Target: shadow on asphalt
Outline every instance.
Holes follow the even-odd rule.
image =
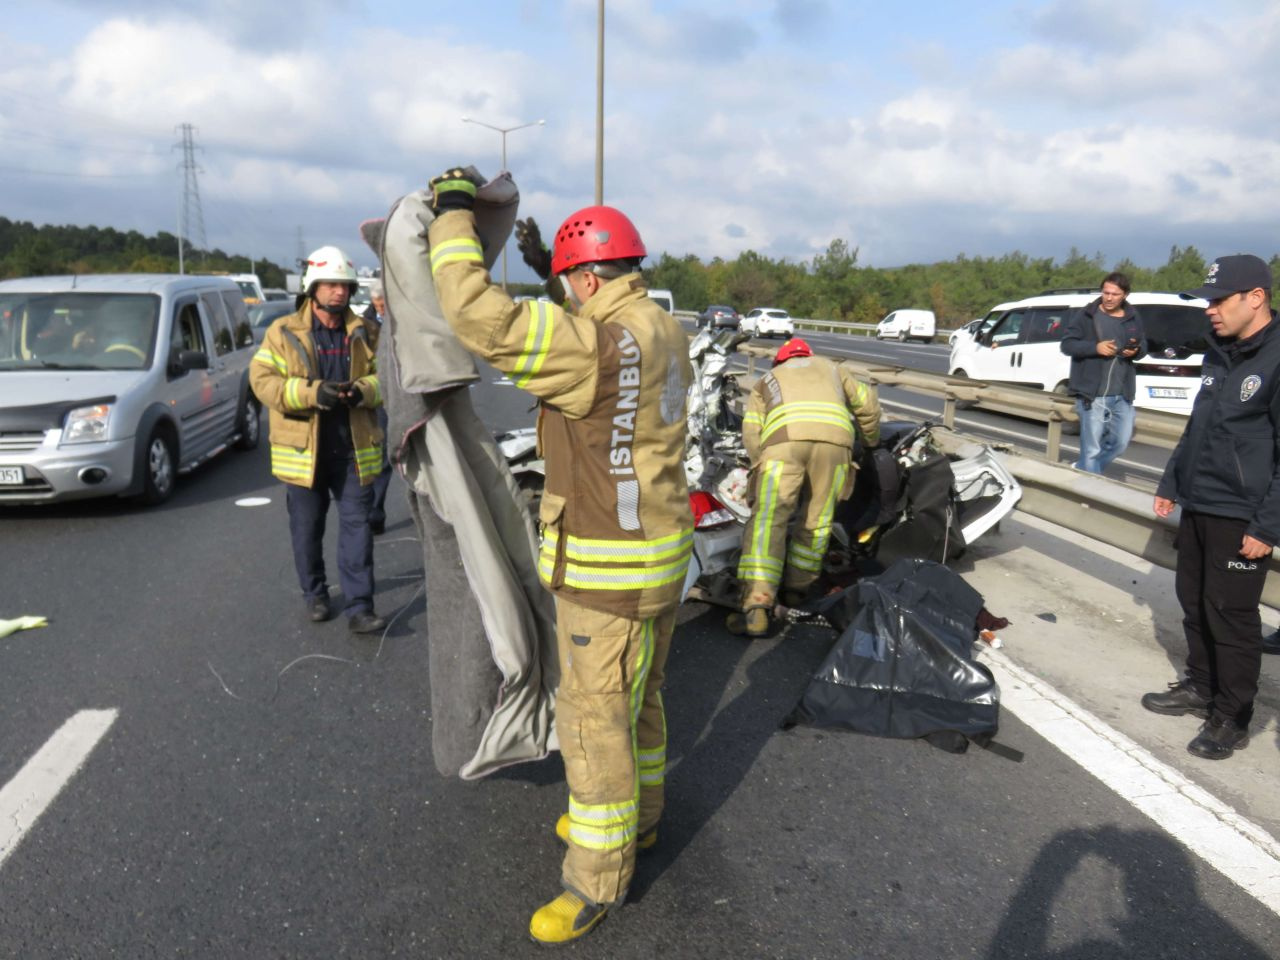
[[[628,899],[634,903],[642,901],[650,886],[671,866],[745,779],[768,740],[779,732],[780,723],[797,701],[809,677],[823,659],[835,638],[831,631],[787,629],[782,635],[752,642],[730,634],[722,627],[723,608],[708,607],[699,615],[678,624],[668,662],[664,696],[669,734],[665,806],[659,829],[660,841],[651,853],[639,859]],[[723,704],[727,690],[739,688],[730,701]],[[745,682],[733,682],[745,673]]]
[[[1272,954],[1258,947],[1204,902],[1197,888],[1196,873],[1189,854],[1167,835],[1153,830],[1125,830],[1113,826],[1095,830],[1076,829],[1060,832],[1043,847],[1009,905],[986,955],[987,960],[1010,960],[1032,957],[1048,960],[1118,960],[1153,955],[1152,946],[1158,944],[1161,957],[1229,957],[1233,960],[1265,960]],[[1097,917],[1081,922],[1056,911],[1056,902],[1078,871],[1096,881],[1098,865],[1108,868],[1117,875],[1108,923],[1100,924]],[[1102,936],[1097,933],[1099,926],[1109,927]],[[1076,928],[1083,932],[1083,938],[1075,939]],[[1233,893],[1247,900],[1248,896],[1233,889]]]

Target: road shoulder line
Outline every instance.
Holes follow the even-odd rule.
[[[1158,824],[1164,830],[1276,914],[1280,914],[1280,843],[1269,833],[1122,734],[995,650],[982,650],[981,659],[990,665],[1000,685],[1002,705],[1079,765]]]

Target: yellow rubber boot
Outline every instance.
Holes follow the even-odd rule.
[[[768,633],[769,625],[769,617],[767,608],[757,606],[749,609],[744,613],[730,613],[726,620],[726,628],[734,635],[746,635],[752,637],[762,637]]]
[[[568,846],[570,842],[570,816],[566,813],[560,816],[555,825],[555,832],[559,839]],[[641,851],[653,848],[657,842],[657,827],[640,836],[637,840],[637,849]]]
[[[532,939],[543,944],[552,945],[570,942],[588,934],[607,914],[607,906],[587,903],[571,892],[565,891],[552,901],[537,910],[531,918],[529,932]]]

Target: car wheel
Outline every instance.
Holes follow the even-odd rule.
[[[261,409],[254,397],[247,396],[237,426],[239,437],[235,443],[235,448],[242,451],[250,451],[255,449],[259,446],[261,431]]]
[[[1078,436],[1080,432],[1080,425],[1078,420],[1074,421],[1063,421],[1061,425],[1061,431],[1064,436]],[[1052,392],[1056,395],[1061,396],[1069,396],[1069,384],[1065,381],[1055,386]]]
[[[146,505],[156,505],[165,501],[172,495],[176,482],[176,461],[173,442],[168,432],[162,428],[155,428],[147,441],[143,463],[144,477],[143,491],[138,498],[140,502]]]
[[[908,336],[906,331],[899,331],[897,338],[900,343],[906,343]]]

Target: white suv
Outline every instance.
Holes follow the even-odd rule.
[[[1003,305],[1003,311],[974,337],[957,337],[951,352],[948,373],[996,383],[1025,385],[1066,395],[1072,359],[1061,352],[1060,344],[1068,317],[1097,298],[1097,293],[1081,294],[1046,294]],[[1133,292],[1127,299],[1138,311],[1148,343],[1148,353],[1135,363],[1137,382],[1135,406],[1188,415],[1200,385],[1201,367],[1210,329],[1203,300],[1186,300],[1172,293]]]
[[[773,308],[756,308],[751,311],[743,318],[742,329],[746,330],[759,337],[780,337],[786,339],[794,336],[794,324],[789,314],[784,310]]]

